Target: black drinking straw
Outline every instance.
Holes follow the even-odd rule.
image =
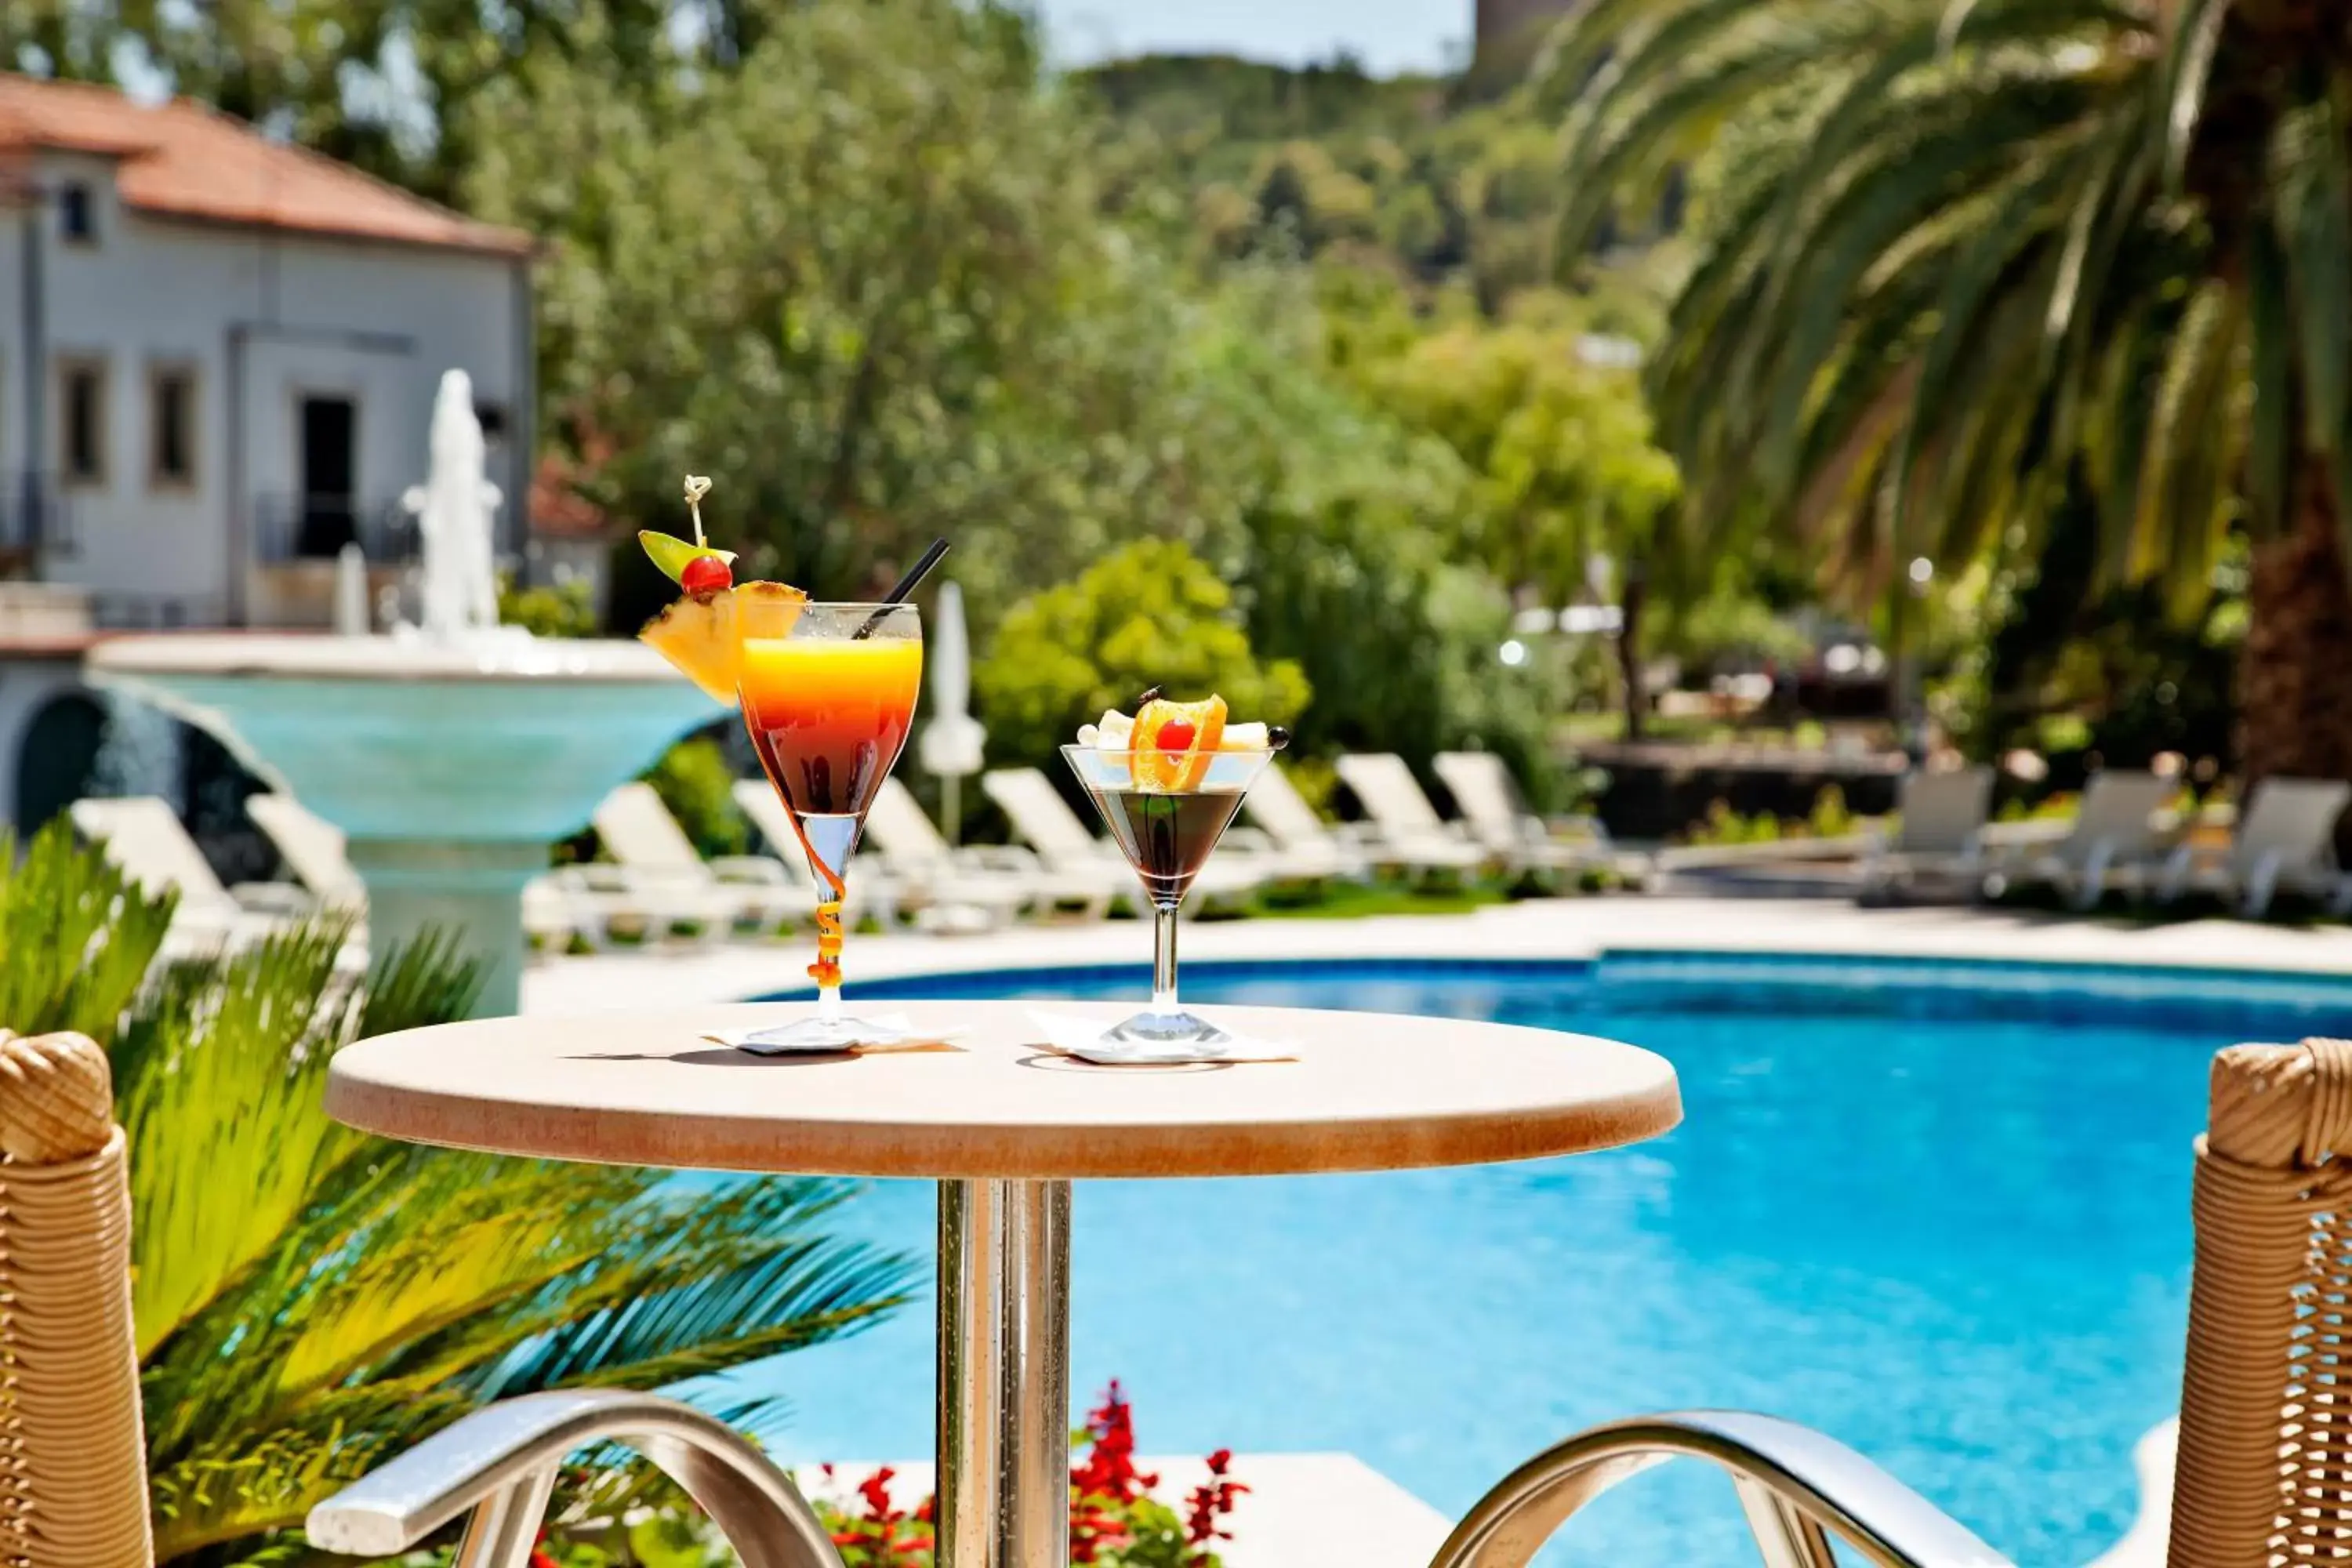
[[[887,618],[888,609],[906,601],[950,549],[950,542],[941,537],[934,541],[922,556],[891,590],[882,602],[885,608],[877,610],[864,622],[852,636],[854,639],[868,638]]]

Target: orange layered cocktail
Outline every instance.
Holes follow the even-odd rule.
[[[737,690],[747,733],[773,787],[786,806],[819,886],[818,958],[809,970],[827,1010],[837,1004],[847,869],[867,811],[904,747],[919,692],[922,656],[919,612],[910,605],[810,604],[750,612],[738,617]]]
[[[793,812],[809,816],[863,816],[904,745],[918,699],[922,668],[920,641],[748,638],[741,644],[738,689],[748,734],[773,785]],[[828,611],[834,606],[812,605],[811,612]]]
[[[904,747],[919,692],[923,661],[919,612],[903,599],[947,548],[937,542],[885,603],[811,603],[796,587],[767,583],[733,584],[730,554],[709,545],[701,531],[699,506],[709,480],[689,477],[686,492],[697,526],[693,542],[649,532],[640,535],[655,563],[678,581],[684,595],[640,635],[714,696],[739,705],[749,738],[786,812],[817,886],[818,955],[808,970],[819,991],[816,1017],[745,1037],[742,1048],[757,1051],[826,1050],[885,1042],[896,1031],[844,1016],[840,1000],[843,909],[848,868],[867,812]]]

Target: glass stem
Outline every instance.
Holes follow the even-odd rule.
[[[1178,905],[1173,901],[1155,904],[1155,942],[1151,1013],[1161,1016],[1171,1016],[1179,1013],[1177,970],[1177,940]]]
[[[819,1022],[838,1023],[844,1016],[840,986],[836,985],[819,987],[817,1016]]]

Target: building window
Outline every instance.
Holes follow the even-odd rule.
[[[59,192],[60,226],[63,237],[68,243],[95,244],[97,239],[95,206],[91,187],[83,182],[64,184]]]
[[[151,375],[150,444],[150,483],[156,488],[187,488],[196,479],[196,377],[194,368],[184,364],[155,367]]]
[[[106,417],[106,371],[103,363],[96,361],[68,361],[61,368],[60,431],[62,479],[68,485],[97,486],[105,483],[107,466]]]
[[[508,413],[504,405],[496,403],[478,403],[475,410],[478,422],[487,441],[494,442],[505,437],[508,426]]]

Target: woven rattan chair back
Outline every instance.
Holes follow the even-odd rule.
[[[2352,1559],[2352,1041],[2310,1040],[2295,1046],[2240,1046],[2221,1052],[2213,1061],[2209,1132],[2198,1142],[2194,1190],[2196,1248],[2168,1563],[2176,1568],[2255,1568]]]
[[[131,1219],[124,1133],[113,1123],[110,1079],[105,1052],[88,1037],[63,1033],[26,1038],[0,1030],[0,1561],[30,1568],[144,1568],[152,1557],[130,1277]]]

